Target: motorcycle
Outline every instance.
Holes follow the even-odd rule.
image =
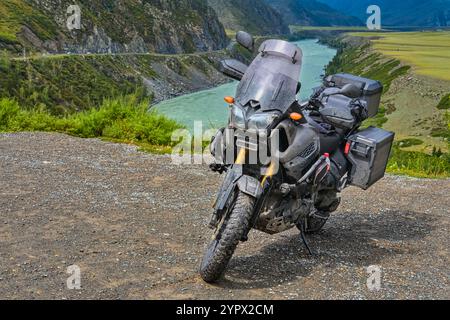
[[[308,101],[298,102],[297,95],[302,86],[299,82],[302,63],[302,50],[292,43],[281,40],[266,40],[260,46],[256,57],[249,66],[233,59],[221,61],[221,71],[230,78],[240,81],[235,96],[224,98],[231,108],[227,128],[222,128],[211,140],[210,148],[214,161],[210,166],[212,170],[225,175],[214,205],[214,210],[209,225],[214,232],[200,265],[200,275],[207,282],[215,282],[223,275],[240,241],[247,241],[250,230],[254,229],[270,234],[280,233],[295,227],[299,229],[301,239],[311,255],[312,251],[305,235],[320,231],[341,202],[340,192],[349,185],[357,186],[365,190],[383,177],[395,134],[372,126],[361,130],[361,125],[364,120],[377,114],[383,88],[380,82],[347,74],[338,74],[325,77],[322,86],[316,89]],[[256,43],[250,34],[240,31],[236,37],[237,43],[252,52]]]

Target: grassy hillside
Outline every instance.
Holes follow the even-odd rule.
[[[116,56],[93,56],[89,57],[79,56],[60,56],[44,58],[33,58],[25,60],[13,59],[4,54],[0,59],[0,97],[16,98],[22,107],[30,109],[44,104],[52,114],[59,114],[86,109],[99,104],[104,98],[114,96],[118,94],[127,94],[135,91],[143,86],[141,80],[129,65],[124,57]],[[140,63],[140,67],[145,68],[148,76],[154,74],[143,56],[137,59],[135,63]]]
[[[439,79],[450,81],[450,32],[425,32],[391,33],[375,33],[369,32],[367,33],[354,33],[350,35],[361,37],[370,37],[374,49],[384,55],[396,58],[411,66],[416,74],[428,76]]]
[[[396,141],[393,154],[388,168],[390,172],[424,176],[450,175],[450,158],[449,154],[450,128],[450,114],[447,110],[450,82],[440,78],[434,69],[427,69],[427,75],[415,74],[418,66],[390,54],[391,50],[386,53],[377,45],[380,38],[389,38],[391,34],[369,35],[365,33],[354,33],[343,36],[333,43],[341,46],[338,54],[327,68],[327,73],[347,72],[381,81],[384,86],[384,90],[380,110],[377,116],[366,121],[365,126],[374,125],[396,132]],[[416,61],[414,56],[419,57],[430,54],[434,47],[443,48],[439,44],[444,34],[428,38],[428,46],[423,46],[423,38],[418,36],[414,33],[402,33],[401,35],[392,33],[393,37],[405,37],[400,43],[408,43],[408,48],[422,48],[416,53],[413,49],[408,56],[408,61]],[[445,48],[439,56],[446,56]]]
[[[85,110],[98,105],[106,98],[138,92],[142,96],[152,96],[158,101],[167,97],[185,92],[189,92],[212,86],[218,83],[222,83],[227,80],[216,70],[216,62],[224,53],[181,55],[135,54],[125,55],[72,55],[40,56],[24,59],[13,58],[4,51],[0,56],[0,97],[16,98],[22,107],[30,109],[45,105],[51,114],[62,114]]]
[[[47,40],[57,36],[57,28],[55,22],[49,17],[36,10],[30,4],[23,0],[3,0],[0,5],[0,15],[3,19],[0,19],[0,48],[2,43],[12,45],[20,45],[20,40],[18,36],[23,26],[25,25],[34,30],[36,35],[43,40]]]
[[[403,64],[412,67],[411,71],[407,77],[399,80],[394,88],[385,98],[393,109],[385,126],[397,131],[401,137],[415,136],[419,137],[424,141],[423,145],[414,145],[411,149],[426,149],[429,153],[434,146],[448,151],[448,145],[450,138],[450,131],[448,117],[450,82],[450,32],[408,32],[404,33],[351,33],[350,36],[368,38],[374,51],[386,57],[392,57]]]
[[[391,59],[384,57],[379,53],[372,51],[368,43],[364,43],[356,46],[351,45],[342,47],[339,53],[327,67],[327,74],[331,74],[341,72],[351,73],[382,82],[384,89],[383,94],[388,91],[393,80],[402,75],[405,75],[410,68],[408,65],[402,65],[400,61],[396,59]]]
[[[175,53],[203,51],[221,49],[225,47],[228,43],[223,26],[219,22],[215,13],[207,4],[207,0],[101,0],[79,0],[75,2],[70,0],[49,1],[35,0],[1,0],[0,5],[0,47],[13,52],[21,52],[23,48],[38,52],[65,53],[69,52],[86,53],[150,52]],[[67,30],[66,22],[68,17],[67,10],[69,6],[77,3],[81,9],[81,30]]]

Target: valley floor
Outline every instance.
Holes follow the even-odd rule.
[[[0,299],[32,298],[37,299],[167,299],[174,298],[197,299],[267,299],[408,299],[417,298],[450,299],[449,268],[450,180],[433,180],[388,176],[367,192],[351,187],[344,191],[342,205],[319,234],[310,237],[310,244],[317,253],[309,257],[295,230],[272,236],[253,231],[248,242],[241,245],[231,262],[225,279],[216,285],[206,285],[197,274],[199,260],[211,232],[206,227],[220,177],[204,166],[178,166],[171,164],[170,156],[152,155],[140,152],[133,146],[103,142],[96,139],[81,139],[59,134],[33,133],[0,134],[0,204],[2,219],[0,223]],[[382,271],[381,290],[372,292],[367,289],[367,266],[378,265]],[[81,290],[67,290],[67,266],[76,265],[81,268]]]

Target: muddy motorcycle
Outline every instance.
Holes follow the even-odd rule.
[[[249,66],[235,60],[221,61],[221,71],[226,75],[240,82],[235,97],[225,97],[230,107],[228,126],[218,131],[212,139],[210,147],[214,160],[211,169],[225,175],[214,205],[214,210],[209,225],[214,231],[211,241],[207,247],[200,268],[201,277],[208,282],[217,281],[223,274],[239,242],[246,241],[251,228],[270,234],[275,234],[297,227],[300,231],[300,236],[308,251],[312,254],[306,235],[321,230],[333,211],[340,205],[340,192],[350,184],[366,190],[384,176],[388,158],[392,145],[394,133],[373,127],[359,129],[364,120],[377,114],[383,85],[377,81],[346,74],[337,74],[324,77],[322,86],[316,89],[309,100],[300,103],[296,97],[301,87],[299,81],[302,63],[302,50],[294,44],[281,40],[267,40],[261,44],[256,57]],[[248,33],[238,32],[236,41],[250,51],[254,52],[254,40]]]

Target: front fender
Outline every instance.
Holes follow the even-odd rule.
[[[243,175],[242,166],[238,165],[235,165],[228,170],[226,176],[217,196],[217,198],[214,206],[215,212],[219,216],[223,213],[230,198],[233,194],[237,187],[241,192],[242,192],[251,196],[257,198],[261,195],[263,190],[261,186],[259,181],[255,178],[247,175]]]
[[[263,190],[259,181],[255,178],[247,175],[243,175],[239,179],[238,178],[237,185],[240,191],[251,196],[255,198],[257,198],[262,194]]]
[[[219,191],[214,207],[214,211],[209,226],[212,228],[216,228],[219,222],[227,210],[227,205],[229,205],[231,197],[235,194],[236,189],[257,199],[262,195],[263,189],[257,179],[243,174],[242,167],[241,165],[235,165],[228,169],[225,179]]]

